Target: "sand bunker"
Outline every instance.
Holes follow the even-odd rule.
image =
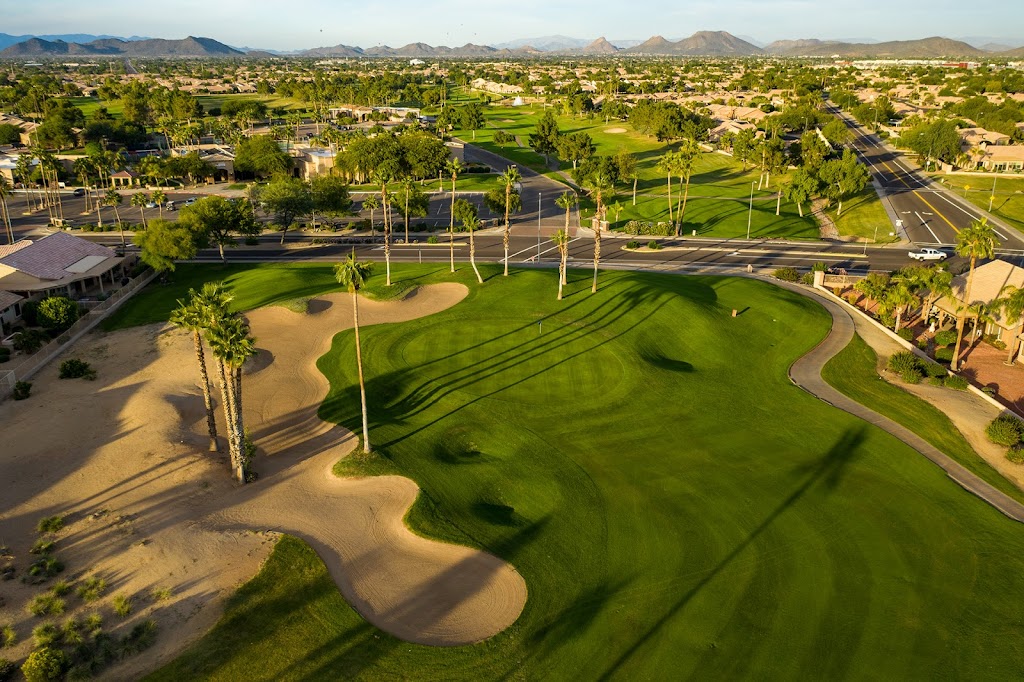
[[[607,128],[603,131],[610,134],[620,134],[628,132],[625,128],[619,127],[614,127],[612,128]]]
[[[202,398],[196,387],[191,337],[178,330],[148,326],[90,338],[70,354],[91,361],[100,376],[95,382],[57,380],[55,364],[37,376],[32,400],[0,404],[5,440],[0,454],[4,488],[0,517],[3,539],[24,567],[39,517],[67,512],[69,526],[58,535],[58,555],[69,566],[68,579],[100,574],[109,581],[109,592],[136,595],[136,608],[126,625],[152,616],[162,629],[154,648],[109,671],[122,679],[162,664],[207,631],[222,613],[223,599],[258,570],[281,530],[305,538],[322,557],[346,598],[372,623],[406,640],[438,646],[476,642],[502,631],[517,619],[528,597],[525,583],[513,567],[489,554],[412,535],[401,520],[418,493],[414,482],[400,477],[337,479],[329,468],[354,447],[356,439],[346,430],[318,419],[316,412],[329,384],[314,363],[329,348],[333,334],[351,326],[351,300],[346,293],[320,298],[306,315],[275,307],[253,311],[249,316],[261,352],[259,366],[245,378],[246,418],[260,451],[255,467],[261,479],[244,488],[231,482],[224,453],[207,453]],[[468,291],[460,283],[427,286],[399,303],[359,302],[363,324],[405,321],[444,310],[461,300]],[[27,656],[32,623],[23,606],[39,590],[10,581],[0,621],[14,623],[23,641],[7,657]],[[153,588],[171,588],[171,600],[158,602],[149,597]]]

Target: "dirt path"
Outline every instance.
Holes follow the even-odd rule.
[[[225,454],[206,453],[205,420],[190,336],[180,331],[153,325],[88,338],[73,355],[90,361],[99,373],[96,381],[59,381],[53,366],[40,373],[29,401],[0,403],[0,423],[4,424],[0,461],[4,494],[0,506],[0,543],[9,547],[20,572],[34,557],[28,553],[40,517],[65,514],[68,526],[57,535],[57,556],[69,567],[62,577],[74,582],[93,575],[107,579],[107,596],[89,606],[70,595],[66,616],[81,616],[98,610],[105,615],[106,630],[120,635],[122,622],[109,611],[113,594],[132,595],[135,607],[124,628],[153,617],[161,630],[154,647],[104,673],[108,679],[129,679],[166,662],[209,630],[222,613],[224,598],[256,573],[282,530],[306,538],[321,555],[346,598],[372,623],[410,641],[440,645],[465,644],[487,638],[513,623],[526,603],[526,585],[513,567],[487,553],[417,537],[401,521],[418,493],[415,483],[404,478],[337,479],[329,467],[356,444],[350,432],[318,419],[316,412],[329,384],[314,366],[337,332],[351,326],[351,298],[342,293],[311,301],[311,314],[297,314],[279,307],[253,311],[249,316],[261,352],[245,378],[246,418],[260,451],[255,466],[261,477],[254,485],[238,486],[229,479]],[[448,308],[467,295],[461,284],[427,286],[401,303],[361,302],[361,318],[367,325],[412,319]],[[8,580],[3,583],[0,623],[13,623],[21,643],[4,655],[21,660],[31,649],[31,629],[42,621],[26,614],[25,603],[43,589]],[[153,590],[169,588],[170,599],[156,599]]]
[[[840,234],[834,222],[825,210],[827,206],[826,201],[822,199],[815,199],[811,205],[812,209],[810,214],[817,220],[819,227],[819,235],[821,239],[825,239],[832,240],[839,239]]]

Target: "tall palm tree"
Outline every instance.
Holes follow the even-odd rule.
[[[993,303],[1002,313],[1008,325],[1012,325],[1016,327],[1011,336],[1008,346],[1009,350],[1005,364],[1009,365],[1013,364],[1020,345],[1019,338],[1024,329],[1024,288],[1020,288],[1013,285],[1007,285],[1001,292],[1001,296]]]
[[[504,226],[503,240],[504,252],[504,276],[508,276],[509,247],[510,241],[510,223],[509,218],[511,206],[512,193],[516,185],[521,182],[522,177],[516,166],[510,165],[506,169],[499,177],[499,182],[503,184],[505,189]]]
[[[676,172],[678,165],[678,155],[674,152],[668,152],[662,157],[658,163],[658,168],[666,174],[667,182],[669,219],[670,224],[674,226],[675,222],[673,216],[672,186],[671,181],[672,177]]]
[[[569,191],[565,191],[555,199],[556,206],[565,210],[565,232],[568,236],[570,229],[570,216],[572,208],[578,204],[579,200],[576,193]],[[564,266],[561,276],[561,282],[564,286],[566,276]]]
[[[452,186],[450,226],[449,234],[450,238],[450,269],[451,273],[455,273],[454,256],[454,228],[455,216],[456,184],[457,178],[463,168],[461,163],[457,158],[453,158],[447,162],[445,167],[451,178]]]
[[[147,223],[144,210],[147,204],[150,200],[149,196],[144,193],[140,192],[135,194],[131,197],[130,204],[134,207],[139,208],[140,214],[142,220],[143,228],[147,230]]]
[[[479,224],[477,207],[465,199],[460,199],[455,202],[454,213],[458,214],[460,221],[466,228],[469,234],[469,253],[471,265],[478,279],[478,283],[482,284],[483,280],[475,262],[475,246],[474,233]]]
[[[601,255],[601,246],[602,224],[605,218],[606,206],[604,200],[605,194],[612,189],[612,182],[603,169],[599,169],[588,178],[588,186],[595,198],[596,204],[596,209],[594,223],[594,271],[592,289],[592,293],[596,293],[598,289],[598,272]]]
[[[569,236],[568,230],[560,229],[552,239],[558,248],[560,257],[557,300],[562,300],[563,294],[563,289],[566,279],[567,257],[568,252]]]
[[[405,244],[409,244],[409,220],[410,216],[409,211],[409,201],[414,188],[415,182],[411,176],[405,176],[402,181],[402,190],[404,194],[404,212],[403,216],[404,220],[405,238]]]
[[[356,259],[354,249],[345,262],[335,265],[335,275],[338,282],[346,287],[352,298],[356,354],[360,393],[362,415],[363,441],[363,452],[367,454],[371,452],[368,424],[368,416],[363,366],[362,362],[359,329],[358,292],[364,285],[372,269],[372,262],[361,263]]]
[[[970,265],[966,285],[965,296],[961,308],[958,312],[957,325],[957,339],[951,364],[951,368],[955,371],[960,367],[960,352],[968,309],[972,302],[971,296],[976,263],[979,258],[992,258],[997,242],[995,232],[992,226],[987,223],[987,217],[972,222],[970,226],[960,231],[957,236],[957,242],[955,248],[957,255],[970,258]]]
[[[170,322],[176,326],[191,331],[193,338],[194,348],[196,355],[207,418],[207,424],[210,441],[209,449],[212,453],[220,450],[217,440],[217,430],[209,378],[201,334],[218,315],[226,313],[227,305],[231,298],[218,283],[206,283],[200,292],[190,289],[188,302],[178,300],[178,307],[171,313]]]
[[[162,220],[162,211],[167,199],[166,193],[162,190],[158,189],[153,191],[152,196],[152,201],[157,204],[159,211],[159,215]]]
[[[688,190],[691,176],[696,164],[696,161],[701,152],[701,148],[695,140],[688,138],[684,139],[677,153],[676,171],[685,182],[685,186],[680,208],[677,212],[678,219],[675,232],[676,236],[680,235],[688,197]]]
[[[224,313],[214,316],[206,330],[206,337],[214,356],[218,359],[219,379],[225,400],[226,427],[229,433],[232,471],[239,482],[246,483],[249,479],[249,465],[243,415],[242,392],[242,366],[247,359],[256,353],[255,339],[250,336],[248,324],[239,316]]]
[[[379,197],[375,194],[370,194],[364,199],[362,204],[364,209],[369,209],[371,213],[370,219],[371,237],[375,237],[375,225],[374,227],[375,210],[381,206]]]
[[[123,228],[117,207],[123,202],[123,196],[115,189],[112,187],[106,191],[102,204],[112,207],[115,213],[115,217],[118,225],[122,246],[126,245]]]
[[[384,229],[384,250],[386,265],[386,285],[391,287],[390,252],[392,226],[390,219],[391,207],[390,202],[393,196],[388,192],[387,185],[395,178],[389,168],[380,167],[371,172],[372,177],[381,185],[381,203],[383,210],[384,221],[383,225]]]
[[[8,244],[14,244],[14,237],[7,199],[12,193],[12,185],[8,182],[4,176],[0,176],[0,219],[8,237]]]
[[[895,317],[894,332],[899,332],[903,315],[910,308],[918,302],[912,282],[908,278],[896,277],[891,280],[890,285],[884,295],[884,307],[894,311]]]

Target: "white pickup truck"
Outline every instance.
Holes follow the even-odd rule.
[[[948,257],[946,253],[938,249],[930,248],[924,248],[918,251],[912,251],[908,253],[908,256],[913,259],[920,261],[934,260],[941,261]]]

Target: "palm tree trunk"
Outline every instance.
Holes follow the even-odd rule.
[[[594,270],[592,288],[592,293],[596,293],[598,290],[598,270],[601,253],[601,229],[600,220],[598,220],[595,230],[594,239]]]
[[[902,312],[902,308],[897,307],[896,311],[895,320],[894,332],[897,333],[899,332],[901,324]]]
[[[673,206],[671,188],[671,172],[669,172],[667,178],[668,197],[669,219],[670,225],[674,226],[673,213]]]
[[[222,398],[229,449],[230,466],[233,474],[236,470],[238,458],[239,446],[236,440],[235,430],[233,427],[234,422],[233,411],[233,392],[230,387],[227,380],[224,362],[218,359],[218,380]]]
[[[568,238],[569,233],[570,215],[571,206],[566,208],[566,220],[565,224],[566,242],[565,248],[562,254],[562,260],[563,266],[561,274],[561,284],[563,285],[567,284],[567,272]]]
[[[232,370],[234,374],[232,388],[234,403],[235,422],[234,426],[238,453],[236,476],[241,483],[246,483],[248,478],[248,455],[246,449],[243,406],[242,381],[242,367],[238,366]]]
[[[409,199],[410,189],[407,185],[406,189],[404,221],[405,233],[405,243],[409,245]]]
[[[804,216],[802,209],[802,203],[800,202],[796,202],[798,207],[798,210],[800,218],[803,218]]]
[[[391,225],[390,216],[391,212],[386,189],[386,183],[382,183],[382,200],[384,212],[384,248],[386,264],[386,285],[391,287],[390,249],[391,241]]]
[[[510,237],[509,214],[509,206],[511,190],[511,185],[506,184],[505,218],[503,239],[504,255],[504,276],[508,277],[509,245]]]
[[[125,237],[124,236],[123,225],[121,221],[119,216],[119,212],[116,205],[114,205],[115,216],[118,226],[122,246],[126,245]]]
[[[781,203],[782,193],[781,186],[780,188],[777,197],[777,201],[776,216],[780,216],[781,207]]]
[[[482,278],[475,262],[475,251],[474,228],[472,225],[468,225],[469,232],[470,258],[471,264],[478,280],[479,285],[483,283]]]
[[[450,269],[451,273],[455,273],[454,256],[454,210],[456,194],[455,195],[456,185],[456,176],[452,175],[452,194],[450,212],[451,213],[450,218]]]
[[[632,205],[635,206],[636,204],[637,182],[638,178],[634,176],[633,188],[632,197]]]
[[[213,404],[210,387],[210,382],[207,370],[201,336],[199,330],[193,330],[193,336],[194,346],[199,367],[200,377],[207,419],[208,432],[210,439],[209,452],[215,452],[219,451],[219,447],[217,439],[217,431]]]
[[[361,349],[359,331],[358,294],[352,290],[354,325],[355,341],[359,382],[362,417],[363,439],[363,452],[369,454],[371,450],[369,437],[367,405],[365,387],[363,367],[361,356]]]
[[[676,235],[679,236],[685,213],[688,197],[688,191],[690,179],[690,175],[687,173],[684,192],[681,209],[678,214],[679,218],[679,223],[676,231]]]
[[[1018,326],[1016,331],[1012,336],[1008,345],[1009,347],[1009,351],[1006,362],[1005,364],[1010,365],[1014,364],[1016,355],[1019,345],[1019,336],[1024,330],[1024,322],[1023,324]]]
[[[960,365],[960,352],[966,320],[966,313],[962,314],[958,313],[957,322],[957,338],[951,364],[951,369],[955,371],[959,369]],[[964,310],[970,305],[970,298],[972,290],[974,272],[976,261],[976,257],[972,255],[970,262],[970,267],[964,302]]]

